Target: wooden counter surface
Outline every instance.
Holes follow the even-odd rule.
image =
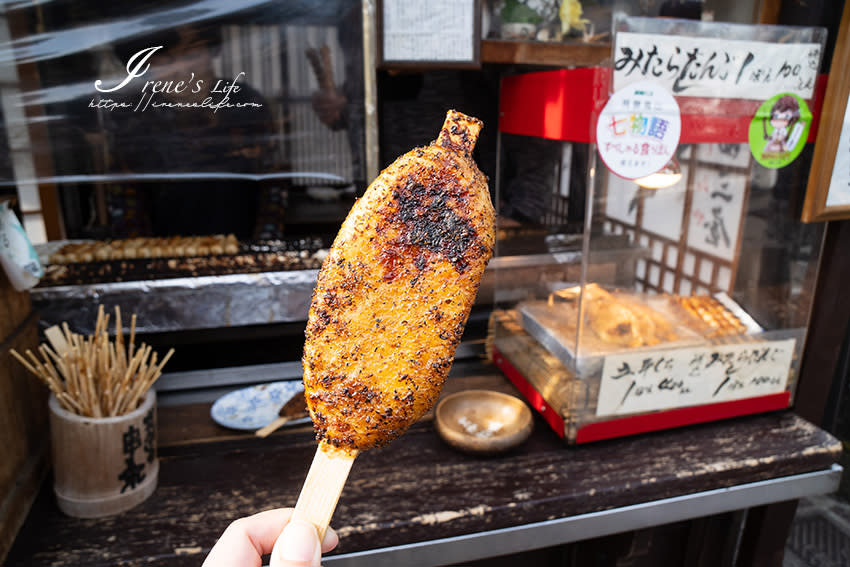
[[[544,521],[829,468],[839,457],[841,446],[834,438],[788,411],[744,418],[569,448],[538,418],[532,436],[524,445],[502,456],[482,458],[460,454],[441,441],[427,418],[387,448],[364,453],[357,458],[332,523],[342,539],[335,554],[400,545]],[[209,417],[209,404],[159,409],[161,466],[158,489],[150,499],[129,512],[110,518],[86,520],[67,518],[58,511],[48,479],[7,559],[6,566],[124,565],[197,566],[227,525],[234,519],[266,509],[294,505],[315,450],[312,432],[304,427],[278,432],[263,440],[215,426]],[[479,367],[479,375],[451,377],[443,394],[462,389],[484,387],[519,394],[493,367]]]

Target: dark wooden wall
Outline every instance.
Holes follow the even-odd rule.
[[[29,349],[35,349],[37,344],[37,317],[32,311],[28,292],[17,292],[10,283],[0,267],[0,560],[1,564],[29,510],[46,471],[47,435],[47,418],[46,389],[9,354],[12,349],[22,353]]]

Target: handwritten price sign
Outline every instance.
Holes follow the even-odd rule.
[[[604,361],[596,416],[620,415],[722,402],[783,392],[787,386],[796,339],[674,350],[609,355]]]
[[[620,32],[616,34],[614,56],[614,89],[618,90],[633,82],[650,79],[659,83],[676,96],[753,99],[762,100],[766,93],[790,92],[807,99],[813,96],[820,58],[820,45],[815,43],[779,43],[670,35]]]

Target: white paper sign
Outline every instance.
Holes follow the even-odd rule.
[[[431,61],[464,62],[473,60],[476,37],[474,32],[475,24],[474,2],[470,0],[432,0],[428,2],[410,2],[406,0],[383,0],[383,56],[386,61]]]
[[[747,179],[745,175],[715,170],[705,169],[694,182],[687,243],[689,247],[729,261],[734,259],[742,221],[742,212]]]
[[[650,79],[661,84],[675,96],[764,100],[777,93],[790,92],[807,99],[812,98],[816,82],[821,48],[819,43],[780,43],[626,32],[618,32],[615,39],[614,62],[614,90],[618,90],[633,82]]]
[[[787,386],[796,339],[787,340],[646,352],[634,352],[607,356],[604,361],[596,416],[603,416],[628,414],[729,401],[784,392]]]
[[[596,137],[599,154],[607,167],[617,175],[626,179],[634,179],[650,175],[662,169],[672,157],[678,145],[681,132],[681,117],[678,104],[665,88],[651,81],[642,81],[628,86],[615,92],[608,101],[599,116],[596,127]]]
[[[841,206],[850,204],[850,100],[848,100],[841,130],[832,173],[826,201],[826,207]]]

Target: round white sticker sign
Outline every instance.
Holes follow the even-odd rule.
[[[659,84],[648,81],[641,81],[627,86],[614,93],[607,102],[598,119],[596,127],[596,135],[598,150],[603,161],[612,172],[625,179],[635,179],[649,175],[662,169],[673,156],[678,145],[681,132],[681,117],[679,107],[674,97]]]

